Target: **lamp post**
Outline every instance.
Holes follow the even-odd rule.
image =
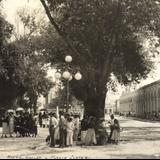
[[[65,61],[67,65],[66,69],[63,73],[57,72],[55,74],[55,78],[58,79],[64,79],[66,82],[66,107],[68,114],[69,112],[70,106],[69,102],[70,90],[70,81],[74,80],[72,79],[75,78],[75,80],[80,81],[82,78],[82,76],[80,72],[75,73],[77,74],[73,74],[69,71],[70,69],[70,64],[73,60],[72,56],[69,55],[65,57]]]

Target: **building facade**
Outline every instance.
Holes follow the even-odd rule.
[[[120,101],[120,113],[125,114],[133,114],[139,117],[144,117],[152,115],[159,114],[160,112],[160,80],[145,86],[134,92],[125,94],[126,95],[121,96]]]

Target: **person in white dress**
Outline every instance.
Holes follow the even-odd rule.
[[[118,120],[116,118],[114,121],[113,131],[111,139],[113,144],[118,144],[120,140],[120,124]]]
[[[14,113],[10,113],[9,116],[9,131],[10,137],[13,137],[13,134],[15,129],[14,126],[15,128],[14,121]]]
[[[2,137],[0,138],[5,138],[3,137],[7,138],[7,136],[9,133],[9,120],[7,112],[3,118],[2,116]]]

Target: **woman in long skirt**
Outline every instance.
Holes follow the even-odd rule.
[[[85,139],[87,134],[88,126],[88,122],[86,117],[85,116],[81,123],[81,144],[84,145],[85,145]]]
[[[9,120],[9,129],[10,137],[13,137],[13,134],[15,129],[14,126],[15,128],[14,121],[14,114],[12,113],[10,113]]]
[[[89,130],[88,128],[87,134],[85,140],[85,145],[87,146],[96,145],[97,143],[96,139],[96,135],[95,130],[90,128]]]
[[[97,143],[95,130],[96,126],[96,121],[94,117],[91,117],[89,121],[88,128],[89,128],[87,132],[87,134],[85,140],[85,145],[89,146],[94,145],[98,144]]]
[[[5,138],[3,137],[7,138],[7,136],[9,133],[9,122],[7,116],[6,116],[2,118],[2,138]]]
[[[113,144],[118,144],[120,140],[120,125],[118,120],[116,119],[115,118],[114,123],[113,131],[111,139]]]

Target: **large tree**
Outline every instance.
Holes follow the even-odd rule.
[[[146,78],[147,75],[151,70],[153,66],[149,58],[149,54],[144,49],[143,42],[147,39],[151,39],[156,36],[156,38],[160,36],[160,0],[82,0],[78,1],[72,0],[40,0],[44,7],[50,21],[54,28],[53,34],[48,31],[48,41],[45,44],[46,52],[52,62],[62,62],[66,54],[72,54],[74,61],[73,65],[80,68],[84,78],[79,82],[72,81],[72,88],[76,96],[85,102],[86,110],[87,114],[99,117],[104,116],[104,110],[106,95],[108,89],[107,85],[111,79],[111,74],[115,75],[120,83],[127,84],[134,81],[138,82],[142,78]],[[55,30],[58,34],[54,34]],[[55,35],[50,39],[51,35]]]

